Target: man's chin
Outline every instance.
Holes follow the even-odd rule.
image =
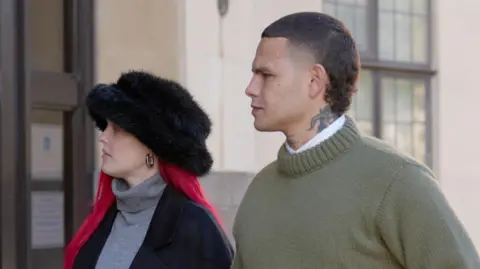
[[[257,131],[262,132],[274,132],[279,130],[275,130],[275,128],[272,128],[272,127],[265,124],[261,124],[256,122],[254,122],[254,127]]]

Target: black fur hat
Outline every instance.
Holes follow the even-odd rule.
[[[206,146],[206,140],[211,130],[211,122],[208,116],[195,101],[190,93],[177,82],[161,78],[145,72],[132,71],[122,74],[116,83],[110,84],[97,84],[87,96],[86,102],[90,115],[96,123],[97,127],[103,131],[107,126],[107,119],[135,136],[154,153],[159,159],[178,166],[199,176],[204,175],[210,171],[213,162],[210,154]]]

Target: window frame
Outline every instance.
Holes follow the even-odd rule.
[[[433,165],[433,131],[432,133],[433,125],[432,88],[432,77],[429,73],[409,72],[402,72],[387,70],[380,70],[372,73],[373,87],[373,103],[372,116],[373,134],[375,137],[382,138],[382,130],[383,126],[382,115],[382,90],[381,85],[382,78],[389,77],[387,78],[414,80],[420,80],[424,82],[425,88],[425,160],[425,164],[430,166]]]
[[[427,0],[426,6],[427,10],[426,16],[427,28],[426,44],[427,48],[426,62],[424,64],[394,61],[381,60],[379,56],[379,29],[378,25],[379,9],[379,0],[366,0],[366,17],[367,29],[366,33],[367,43],[372,48],[365,51],[359,51],[362,70],[371,72],[372,82],[372,132],[373,136],[382,139],[382,130],[383,126],[382,119],[382,95],[381,80],[385,77],[412,79],[420,79],[425,81],[425,164],[431,167],[434,162],[433,158],[434,154],[433,127],[433,106],[432,81],[438,71],[433,68],[433,31],[432,0]],[[328,3],[338,5],[338,0],[323,0],[323,4]],[[414,0],[410,0],[412,5]]]

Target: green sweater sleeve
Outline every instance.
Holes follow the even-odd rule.
[[[433,174],[426,168],[412,164],[406,164],[397,171],[391,184],[385,193],[377,213],[377,224],[383,240],[390,251],[400,264],[409,269],[480,269],[480,262],[478,254],[466,231],[454,213],[440,189]]]

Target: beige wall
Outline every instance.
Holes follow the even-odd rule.
[[[225,170],[220,153],[222,137],[222,117],[230,122],[229,126],[235,126],[235,122],[245,122],[245,118],[233,119],[232,110],[227,110],[225,117],[220,116],[226,95],[231,104],[234,100],[231,95],[220,91],[223,87],[224,66],[232,63],[224,63],[220,57],[218,34],[219,25],[216,10],[216,1],[187,1],[167,0],[144,0],[141,5],[134,1],[122,0],[96,0],[96,82],[108,82],[116,80],[121,72],[133,69],[143,69],[177,80],[187,85],[196,99],[201,103],[212,117],[214,129],[208,142],[214,156],[216,165],[215,170]],[[250,147],[250,155],[242,153],[239,158],[244,163],[239,165],[231,158],[227,161],[231,163],[229,172],[214,172],[202,180],[208,196],[220,212],[228,230],[230,230],[238,204],[252,176],[248,171],[252,170],[253,158],[252,143],[247,142]],[[231,67],[226,73],[244,85],[249,78],[238,79],[235,73],[231,73]],[[237,128],[226,133],[242,138],[242,134],[231,133],[243,128]],[[98,170],[100,165],[100,150],[97,150],[97,160]],[[247,102],[244,107],[236,104],[235,108],[249,107]],[[249,136],[253,137],[253,130],[248,130]],[[251,127],[250,122],[241,125]],[[96,191],[96,183],[93,190]]]
[[[96,75],[97,81],[112,81],[118,78],[120,72],[127,71],[131,69],[141,69],[161,74],[169,78],[178,79],[181,73],[180,59],[183,40],[181,40],[181,20],[177,20],[178,16],[177,1],[173,0],[142,0],[140,5],[138,1],[123,0],[101,0],[96,2],[96,23],[95,35],[96,43]]]
[[[95,73],[96,81],[104,83],[113,82],[119,77],[120,73],[134,69],[139,69],[152,72],[173,79],[180,79],[183,72],[182,68],[183,46],[183,21],[179,15],[180,9],[177,5],[178,1],[172,0],[142,0],[142,6],[135,1],[123,0],[103,0],[95,2],[95,18],[96,22],[95,35]],[[97,149],[97,164],[100,165],[100,151]]]
[[[261,31],[268,23],[285,14],[297,11],[321,10],[321,0],[254,0],[230,1],[229,12],[225,18],[219,18],[215,0],[190,1],[184,0],[143,0],[142,5],[126,0],[97,0],[97,81],[108,81],[116,78],[119,72],[134,68],[141,68],[179,80],[186,85],[211,116],[214,126],[213,131],[208,143],[215,160],[214,173],[202,180],[209,196],[220,211],[229,228],[238,204],[253,174],[275,158],[278,148],[284,139],[282,135],[259,133],[254,130],[249,105],[250,101],[243,93],[250,77],[250,67]],[[455,1],[440,0],[434,1],[435,49],[436,66],[439,72],[433,84],[435,170],[449,200],[480,249],[480,194],[480,170],[474,166],[479,164],[480,148],[480,128],[473,117],[471,121],[467,117],[475,114],[474,108],[480,96],[480,91],[476,90],[477,58],[476,49],[480,47],[480,36],[470,33],[458,35],[465,29],[480,22],[475,11],[480,9],[480,2],[473,0],[463,0]],[[461,45],[462,49],[456,50]]]
[[[251,62],[254,56],[257,43],[260,38],[261,31],[270,23],[281,16],[293,11],[319,10],[321,3],[317,0],[280,1],[276,0],[268,0],[256,1],[252,0],[230,1],[230,7],[226,18],[220,18],[216,8],[216,0],[192,1],[183,0],[186,12],[185,16],[186,22],[186,83],[198,97],[212,116],[215,127],[209,143],[216,160],[215,168],[219,170],[238,171],[257,171],[275,158],[278,149],[284,138],[279,134],[268,134],[256,132],[253,127],[249,98],[245,96],[244,92],[251,75]]]
[[[214,126],[212,134],[208,142],[215,159],[214,173],[202,180],[208,195],[219,209],[231,236],[230,230],[237,209],[246,188],[253,174],[270,162],[275,159],[279,147],[285,138],[280,134],[269,134],[254,131],[249,99],[244,92],[251,75],[251,64],[261,32],[270,22],[289,12],[317,9],[322,5],[316,0],[278,1],[272,0],[257,1],[253,0],[231,1],[228,13],[223,19],[219,17],[215,0],[192,1],[180,0],[185,9],[185,68],[184,81],[211,116]]]
[[[476,11],[480,9],[480,2],[475,0],[460,0],[456,1],[438,0],[436,8],[436,39],[435,39],[438,67],[439,71],[437,85],[434,91],[437,96],[437,105],[434,117],[439,119],[435,130],[437,138],[436,145],[436,171],[439,175],[442,186],[450,202],[469,231],[479,250],[480,247],[480,126],[476,118],[480,96],[478,88],[478,77],[480,56],[477,52],[480,47],[480,35],[476,32],[471,32],[480,21]]]
[[[252,0],[230,1],[229,12],[225,18],[219,17],[215,0],[194,1],[178,0],[168,0],[162,1],[148,0],[142,1],[142,6],[127,0],[96,0],[96,77],[98,82],[107,82],[116,79],[120,72],[132,69],[145,69],[167,77],[178,79],[187,86],[195,97],[211,115],[214,126],[212,134],[208,142],[215,159],[215,171],[256,171],[275,158],[277,150],[284,138],[279,134],[261,134],[254,130],[249,106],[250,101],[243,92],[250,78],[251,63],[262,28],[275,19],[289,12],[320,9],[321,5],[317,0],[284,1],[284,3],[272,0],[256,1]]]

